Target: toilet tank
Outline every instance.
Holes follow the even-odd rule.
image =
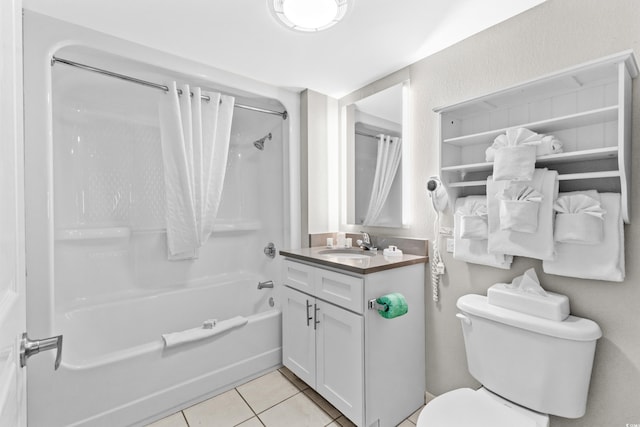
[[[457,306],[460,310],[469,372],[489,390],[524,407],[540,412],[568,418],[578,418],[584,416],[597,338],[602,336],[599,326],[591,320],[570,316],[563,321],[549,320],[488,304],[487,297],[479,295],[466,295],[458,299]]]

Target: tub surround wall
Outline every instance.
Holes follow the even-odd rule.
[[[488,93],[575,65],[630,49],[640,56],[640,17],[636,0],[549,0],[536,7],[409,66],[401,72],[409,72],[411,81],[410,129],[414,139],[413,174],[412,217],[416,219],[410,228],[393,231],[393,235],[433,238],[434,213],[425,188],[428,177],[438,172],[438,116],[433,109]],[[468,373],[460,324],[456,316],[456,299],[467,293],[485,294],[488,287],[497,282],[509,282],[530,267],[535,267],[544,288],[570,297],[572,314],[594,320],[603,330],[603,338],[598,341],[586,415],[578,420],[552,417],[551,427],[581,427],[622,426],[640,422],[640,410],[637,403],[640,392],[640,340],[637,333],[640,316],[637,304],[640,299],[640,265],[631,261],[638,258],[640,239],[637,225],[640,220],[640,185],[633,179],[631,198],[631,221],[625,228],[627,269],[625,282],[616,283],[575,279],[544,274],[539,261],[517,257],[509,271],[455,261],[448,252],[443,254],[447,270],[440,287],[440,301],[437,305],[428,300],[426,314],[427,390],[436,395],[461,387],[475,387],[479,385]],[[637,172],[640,165],[640,84],[633,82],[632,169]],[[442,226],[453,226],[452,212],[449,208],[442,218]],[[444,246],[446,237],[442,236],[439,243]],[[377,82],[361,90],[370,90]]]
[[[132,293],[182,286],[202,278],[233,274],[265,267],[265,279],[276,279],[278,270],[270,264],[261,249],[270,241],[281,247],[283,226],[282,175],[269,172],[282,169],[283,123],[280,117],[234,108],[232,132],[221,204],[211,238],[199,251],[198,260],[174,262],[167,259],[164,180],[157,105],[163,92],[59,64],[52,69],[53,97],[53,171],[55,304],[62,309],[79,304],[85,306],[119,298],[130,299]],[[269,133],[273,136],[263,151],[257,150],[251,142]],[[72,56],[75,49],[61,49],[58,56]],[[248,103],[240,98],[237,102]]]

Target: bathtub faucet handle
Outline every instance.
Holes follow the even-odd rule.
[[[34,340],[30,340],[26,332],[22,334],[20,357],[21,368],[22,367],[26,366],[27,359],[31,356],[37,354],[42,351],[56,349],[57,352],[54,367],[56,371],[59,367],[61,362],[63,335],[54,336],[49,338]]]
[[[270,242],[264,247],[263,251],[266,256],[273,259],[274,257],[275,259],[276,253],[277,251],[274,243],[273,242]]]

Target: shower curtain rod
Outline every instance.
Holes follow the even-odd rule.
[[[371,134],[360,131],[355,131],[355,134],[367,137],[378,139],[380,134],[376,135]]]
[[[378,136],[376,135],[366,133],[359,131],[355,131],[355,134],[362,136],[374,138],[378,139]]]
[[[117,73],[107,70],[72,61],[54,56],[51,57],[51,67],[57,62],[89,71],[94,72],[127,81],[168,92],[169,91],[169,87],[159,84]],[[278,111],[265,109],[236,103],[234,106],[238,108],[275,115],[281,116],[283,120],[287,119],[288,115],[287,111],[282,112]],[[211,97],[204,95],[200,97],[208,102]],[[182,90],[178,89],[178,93],[182,95]]]

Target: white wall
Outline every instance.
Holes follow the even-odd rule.
[[[411,66],[412,89],[414,93],[414,133],[416,137],[416,159],[426,160],[426,167],[415,169],[416,189],[421,190],[429,174],[438,171],[437,116],[431,109],[495,90],[576,64],[632,48],[640,56],[640,4],[634,0],[550,0],[537,7]],[[580,420],[552,419],[552,426],[579,426],[584,427],[617,426],[640,422],[640,337],[638,330],[640,323],[640,267],[631,261],[638,258],[640,212],[639,185],[633,187],[631,225],[626,226],[627,280],[623,283],[605,283],[544,275],[539,261],[518,258],[509,272],[458,262],[446,257],[448,272],[441,290],[441,304],[427,303],[427,388],[435,395],[457,387],[476,384],[467,373],[460,327],[455,317],[455,303],[458,297],[466,293],[484,293],[491,284],[512,278],[531,266],[535,267],[546,289],[569,295],[573,314],[593,319],[602,327],[605,336],[598,343],[590,396],[586,417]],[[416,217],[426,221],[413,228],[411,234],[433,238],[428,225],[433,217],[422,191],[414,196],[418,199]],[[640,82],[636,81],[633,93],[634,110],[633,145],[637,147],[640,136]],[[640,147],[632,155],[633,168],[638,171],[640,154]]]
[[[571,66],[631,48],[640,60],[640,2],[636,0],[549,0],[535,8],[480,33],[408,67],[411,80],[411,132],[413,139],[411,206],[414,222],[409,229],[378,230],[387,234],[433,239],[432,224],[434,217],[425,189],[428,176],[438,172],[438,117],[433,108],[455,103]],[[586,417],[576,420],[552,417],[552,427],[578,426],[582,427],[623,426],[640,422],[640,265],[637,261],[640,250],[640,181],[636,178],[633,183],[631,225],[625,225],[627,278],[622,284],[566,278],[543,274],[540,261],[518,258],[509,271],[458,262],[445,253],[447,272],[442,285],[440,303],[434,304],[427,298],[427,389],[436,395],[458,387],[478,385],[468,373],[459,321],[455,318],[457,297],[467,293],[484,294],[492,283],[509,280],[534,266],[546,289],[570,296],[572,314],[593,319],[601,326],[604,336],[598,343]],[[640,79],[636,79],[633,91],[633,168],[637,174],[640,166]],[[452,216],[450,211],[443,219],[443,225],[452,225]],[[373,90],[391,76],[362,89]]]
[[[307,89],[301,96],[303,109],[302,120],[305,125],[302,130],[302,143],[307,152],[306,158],[302,158],[302,163],[306,163],[306,173],[302,172],[308,183],[306,188],[308,192],[306,206],[308,210],[305,217],[305,198],[303,194],[303,218],[308,218],[308,233],[320,233],[337,230],[338,226],[339,181],[337,156],[338,152],[338,100]],[[306,234],[303,230],[302,240],[306,239]]]

